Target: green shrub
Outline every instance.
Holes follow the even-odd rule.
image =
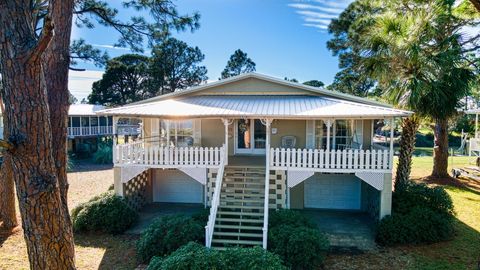
[[[206,269],[224,269],[227,267],[218,251],[209,249],[198,243],[191,242],[186,245],[173,252],[172,254],[164,258],[158,257],[154,257],[149,264],[147,270],[175,270]]]
[[[192,214],[192,219],[198,222],[204,226],[207,224],[210,212],[210,208],[206,208],[193,215]]]
[[[155,220],[144,232],[141,237],[137,242],[137,255],[139,260],[144,263],[149,261],[154,256],[165,256],[191,241],[202,243],[204,242],[204,227],[205,225],[198,222],[190,217],[182,215],[166,215]]]
[[[437,212],[447,215],[454,215],[454,207],[451,198],[445,190],[441,187],[429,187],[424,184],[409,183],[404,190],[394,191],[392,199],[392,212],[395,213],[404,214],[408,213],[416,206],[423,206]]]
[[[124,199],[116,195],[112,192],[107,192],[93,198],[88,202],[78,206],[72,210],[72,216],[73,228],[75,232],[93,231],[106,232],[114,234],[122,233],[133,225],[138,218],[137,212],[127,205]]]
[[[197,243],[190,242],[186,245],[173,252],[172,254],[164,258],[158,257],[154,257],[146,270],[170,270],[211,269],[234,270],[281,270],[285,269],[280,258],[276,255],[266,251],[259,247],[251,248],[233,248],[223,251],[219,251],[207,248]]]
[[[416,206],[407,213],[399,214],[393,214],[392,216],[388,216],[381,220],[377,230],[376,240],[379,244],[390,246],[400,244],[409,244],[432,243],[451,239],[454,233],[454,223],[453,216],[444,214],[434,211],[427,207],[421,206]]]
[[[282,209],[271,212],[269,218],[269,227],[272,228],[282,225],[303,226],[311,228],[317,228],[317,226],[307,217],[298,211],[286,209]]]
[[[285,265],[293,269],[318,269],[322,264],[329,246],[329,242],[325,235],[316,228],[286,224],[273,227],[269,230],[268,243],[269,250],[279,255],[285,263]]]
[[[227,269],[236,270],[269,270],[286,269],[282,264],[282,259],[276,254],[266,251],[262,248],[257,246],[253,248],[229,248],[223,252],[223,260],[228,267]]]
[[[113,152],[112,147],[113,149],[113,144],[111,139],[105,139],[107,140],[99,141],[97,150],[93,155],[93,159],[94,163],[99,164],[112,164],[113,160]]]
[[[431,243],[447,240],[451,238],[454,233],[454,208],[452,200],[446,191],[440,187],[429,187],[423,184],[410,183],[405,189],[394,191],[392,199],[392,215],[382,219],[378,225],[376,239],[378,243],[389,246],[400,244],[408,244]]]

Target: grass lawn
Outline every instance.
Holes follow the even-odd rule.
[[[404,246],[392,248],[382,248],[376,251],[360,254],[337,254],[329,255],[325,265],[325,269],[476,269],[480,259],[480,188],[470,184],[468,188],[446,187],[453,200],[457,214],[456,231],[456,237],[451,241],[431,245],[413,246]],[[113,236],[102,234],[76,234],[75,238],[76,244],[76,257],[78,269],[135,269],[136,265],[135,256],[135,237],[123,235],[119,236]],[[71,208],[106,190],[113,182],[113,171],[107,167],[86,165],[78,167],[76,172],[69,173],[70,188],[69,195],[69,204]],[[10,235],[0,235],[0,269],[28,269],[28,263],[26,250],[21,229]],[[432,157],[415,157],[413,161],[412,178],[420,180],[431,172],[432,164]],[[453,167],[459,167],[473,165],[474,158],[464,157],[453,157]],[[451,167],[452,159],[448,159]]]

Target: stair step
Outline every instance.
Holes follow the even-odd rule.
[[[230,187],[227,185],[223,185],[222,188],[222,192],[225,192],[226,190],[230,190],[247,191],[264,191],[264,188],[256,187]]]
[[[263,236],[263,234],[261,233],[251,233],[233,232],[219,232],[215,231],[213,234],[213,237],[218,236],[225,236],[242,237],[258,237],[262,238]]]
[[[247,219],[242,217],[240,218],[229,218],[217,217],[216,220],[218,222],[232,222],[243,223],[241,222],[250,223],[262,223],[265,221],[262,219]],[[215,226],[217,226],[216,224]]]
[[[235,205],[229,205],[221,204],[221,202],[218,208],[221,209],[225,208],[230,209],[240,209],[261,210],[263,211],[263,205],[261,206],[253,206]]]
[[[221,215],[230,215],[247,216],[259,216],[263,217],[264,214],[262,213],[243,212],[226,211],[218,211],[217,213]]]
[[[238,240],[220,239],[212,239],[212,243],[225,244],[235,244],[252,245],[262,245],[263,243],[262,241],[244,240]]]
[[[215,228],[222,229],[230,229],[247,230],[262,230],[262,226],[255,226],[237,225],[229,225],[221,224],[217,224],[213,227]]]
[[[242,199],[236,198],[227,198],[223,196],[221,196],[220,201],[229,202],[246,203],[259,203],[263,204],[264,203],[264,199],[263,198],[259,199],[247,198],[240,198]]]

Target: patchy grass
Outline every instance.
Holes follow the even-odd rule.
[[[76,263],[78,269],[134,269],[136,265],[135,257],[135,243],[136,239],[132,236],[113,236],[106,234],[75,234]],[[86,163],[77,163],[72,172],[68,173],[68,177],[70,185],[68,198],[70,210],[80,203],[88,201],[92,197],[106,191],[113,183],[113,171],[110,166],[100,165],[93,165]],[[12,233],[0,233],[0,269],[29,269],[28,259],[22,230],[18,228]]]

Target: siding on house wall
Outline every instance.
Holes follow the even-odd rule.
[[[296,148],[305,148],[306,140],[306,120],[284,120],[280,119],[276,120],[272,123],[272,128],[277,128],[277,134],[271,134],[271,146],[275,148],[277,147],[281,147],[281,140],[283,136],[292,135],[296,137]]]
[[[295,186],[290,189],[290,208],[293,209],[303,209],[304,207],[304,182],[301,183]]]
[[[372,138],[371,134],[372,130],[372,121],[374,120],[363,120],[363,148],[366,149],[370,149],[370,148],[372,144]]]
[[[272,83],[273,82],[264,81],[254,78],[249,78],[240,81],[234,82],[224,85],[219,86],[194,94],[195,95],[231,95],[260,94],[277,94],[275,95],[284,94],[294,94],[311,95],[315,95],[312,92],[294,88],[288,86]]]

